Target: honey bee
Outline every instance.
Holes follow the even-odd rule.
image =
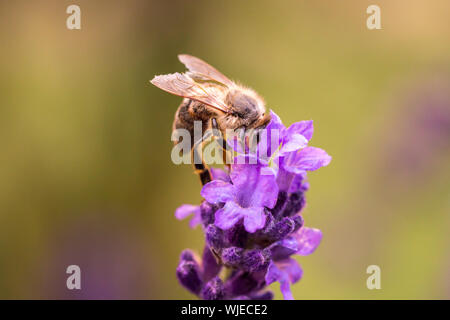
[[[187,72],[155,76],[151,81],[152,84],[165,91],[184,98],[177,110],[173,124],[173,130],[180,129],[187,129],[191,134],[192,158],[198,158],[198,147],[202,145],[202,139],[194,142],[194,121],[201,121],[203,132],[209,131],[222,133],[222,145],[224,141],[225,131],[241,129],[246,130],[263,128],[271,119],[270,113],[266,111],[264,100],[252,89],[244,87],[229,79],[213,67],[202,60],[190,55],[182,54],[177,57],[188,68]],[[203,185],[212,180],[211,174],[206,164],[202,161],[194,161],[195,170],[199,175]]]

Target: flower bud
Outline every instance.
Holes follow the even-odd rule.
[[[272,230],[271,229],[268,235],[269,237],[272,241],[277,241],[284,238],[292,232],[293,232],[295,227],[295,223],[294,220],[288,217],[284,217],[281,221],[277,222]]]
[[[202,291],[202,298],[205,300],[220,300],[224,299],[225,295],[225,293],[224,286],[222,281],[219,277],[215,277],[207,283],[204,287]]]
[[[223,231],[213,224],[209,224],[206,229],[205,231],[206,235],[206,241],[209,246],[217,251],[218,251],[223,248],[224,244],[223,237]]]
[[[282,215],[285,216],[291,216],[296,214],[302,210],[305,204],[305,200],[304,193],[301,191],[297,191],[299,192],[291,193],[289,196],[286,206],[283,211]]]
[[[176,274],[179,281],[184,287],[190,291],[195,294],[199,294],[202,286],[202,283],[199,266],[196,261],[192,260],[187,260],[183,259],[183,253],[182,258],[176,270]]]
[[[246,243],[248,239],[249,233],[247,233],[242,223],[239,223],[230,229],[226,231],[226,236],[229,243],[234,246],[241,247],[245,247]]]
[[[304,220],[302,216],[301,215],[297,215],[292,218],[295,224],[295,226],[293,232],[295,232],[299,230],[303,225],[304,224]]]
[[[208,201],[203,201],[201,205],[200,206],[200,212],[202,221],[204,226],[214,223],[214,214],[217,209],[217,207],[216,206],[212,204],[207,202]]]
[[[288,197],[286,191],[280,191],[278,195],[277,201],[274,208],[271,210],[274,216],[278,216],[279,214],[284,208],[286,204]]]
[[[180,261],[184,260],[189,261],[195,261],[194,254],[191,250],[187,249],[185,251],[184,249],[180,256]]]
[[[266,220],[264,228],[261,231],[262,234],[267,235],[271,233],[275,227],[275,222],[276,224],[275,218],[274,218],[272,213],[270,212],[266,212]]]
[[[241,262],[243,257],[244,249],[236,247],[230,247],[222,250],[221,256],[222,262],[226,265],[233,267],[240,265]]]
[[[270,250],[265,250],[267,249],[262,250],[254,249],[255,250],[250,250],[244,253],[243,260],[242,265],[243,263],[243,269],[249,272],[254,272],[263,270],[269,265],[270,259]]]

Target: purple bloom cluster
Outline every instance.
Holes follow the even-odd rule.
[[[302,269],[292,255],[309,255],[316,249],[322,239],[322,232],[317,229],[305,227],[301,212],[305,205],[305,193],[309,187],[306,178],[306,172],[315,170],[330,163],[331,158],[324,150],[307,146],[313,134],[313,121],[296,122],[287,129],[276,114],[272,112],[272,119],[265,129],[269,138],[275,139],[275,148],[261,143],[257,147],[256,152],[249,152],[237,156],[257,161],[235,161],[228,170],[212,169],[213,180],[202,187],[201,194],[204,200],[200,206],[184,205],[178,208],[175,214],[179,220],[194,214],[190,223],[192,227],[201,224],[205,233],[206,243],[201,260],[188,250],[183,251],[176,273],[181,284],[186,288],[203,299],[273,299],[273,293],[264,289],[270,284],[277,281],[285,299],[293,299],[289,286],[302,278]]]

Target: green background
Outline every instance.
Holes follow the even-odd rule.
[[[175,57],[180,53],[189,53],[206,60],[230,77],[254,88],[287,125],[300,120],[314,119],[315,133],[310,145],[325,149],[333,158],[331,165],[309,175],[311,185],[304,214],[306,225],[322,229],[325,237],[315,254],[298,259],[304,269],[304,278],[292,288],[296,299],[387,299],[450,298],[450,184],[450,30],[448,22],[449,1],[234,1],[76,1],[1,1],[0,10],[0,298],[113,298],[186,299],[194,298],[178,284],[174,274],[180,251],[187,247],[200,251],[205,240],[200,229],[190,230],[187,221],[176,221],[173,212],[181,203],[200,203],[200,185],[190,166],[171,163],[171,124],[180,100],[148,84],[153,75],[185,70]],[[78,264],[82,271],[82,291],[71,291],[66,289],[66,266]],[[381,7],[382,31],[366,29],[366,7],[375,3]],[[66,7],[74,3],[81,7],[81,30],[66,29]],[[381,266],[381,290],[366,289],[366,267],[373,264]],[[275,283],[276,298],[282,298]]]

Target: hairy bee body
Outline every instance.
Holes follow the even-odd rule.
[[[210,121],[209,121],[213,115],[208,109],[205,105],[197,101],[186,98],[185,97],[176,112],[173,124],[173,130],[182,129],[189,131],[191,138],[191,146],[195,145],[194,136],[194,121],[202,121],[202,133],[206,132],[207,130],[211,128]],[[178,140],[173,143],[177,144]]]
[[[179,55],[180,61],[186,65],[189,71],[185,73],[178,73],[156,76],[150,83],[168,92],[184,98],[177,110],[173,124],[173,130],[182,129],[189,131],[191,138],[192,153],[196,153],[196,148],[201,142],[202,135],[210,129],[221,131],[222,141],[227,130],[247,129],[256,129],[264,127],[271,119],[270,114],[266,110],[264,101],[256,92],[235,83],[207,63],[195,57],[187,55]],[[194,162],[195,168],[201,178],[203,185],[212,179],[207,167],[204,163],[200,165]],[[195,134],[194,130],[196,121],[202,121],[202,132],[200,136]]]

